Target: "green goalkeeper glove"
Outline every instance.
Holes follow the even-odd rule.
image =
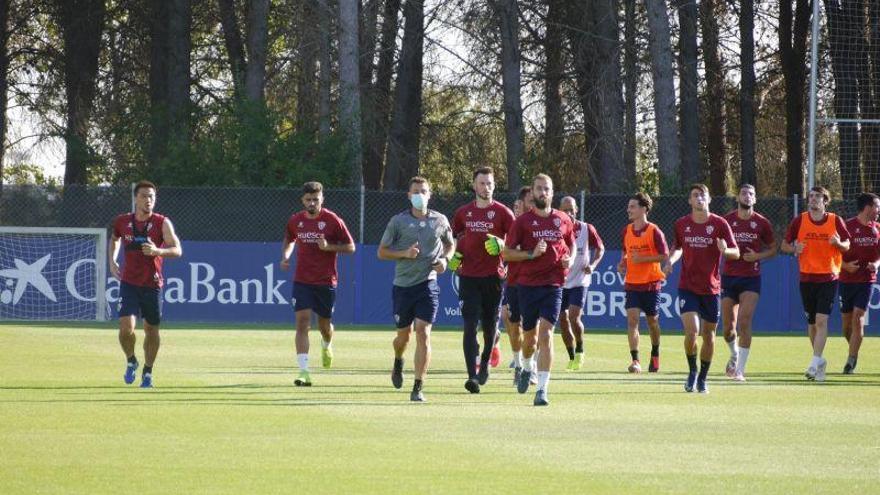
[[[456,251],[452,257],[449,260],[447,264],[447,269],[454,272],[460,267],[463,256],[462,253]]]
[[[487,253],[493,256],[498,256],[504,248],[503,240],[498,237],[491,234],[487,234],[487,239],[484,244]]]

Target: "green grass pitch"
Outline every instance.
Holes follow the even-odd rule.
[[[519,395],[512,388],[508,346],[504,341],[505,358],[479,396],[465,392],[460,331],[434,331],[434,358],[426,385],[427,404],[410,404],[412,345],[408,353],[405,388],[393,390],[389,378],[392,330],[337,329],[334,369],[321,371],[317,331],[312,334],[313,388],[294,388],[295,364],[292,330],[205,329],[164,329],[153,391],[122,384],[123,361],[114,330],[103,328],[0,324],[0,493],[63,493],[300,493],[304,494],[397,493],[612,493],[750,493],[876,493],[880,480],[880,338],[865,340],[857,376],[840,375],[846,352],[842,338],[834,335],[828,344],[829,374],[826,384],[809,383],[801,376],[811,354],[805,336],[756,336],[745,385],[733,383],[722,375],[728,348],[720,341],[707,396],[682,391],[685,368],[680,331],[663,337],[661,374],[625,374],[629,356],[625,336],[620,332],[587,334],[585,371],[565,372],[565,352],[557,336],[557,358],[550,383],[550,408],[532,407],[533,394]]]

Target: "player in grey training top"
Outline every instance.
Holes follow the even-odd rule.
[[[422,385],[430,360],[430,332],[439,304],[439,288],[436,281],[437,275],[445,271],[449,257],[455,252],[455,244],[448,219],[443,215],[427,208],[430,197],[430,186],[427,180],[421,177],[415,177],[410,180],[408,196],[413,207],[393,217],[386,228],[379,246],[378,255],[379,259],[396,261],[393,291],[393,308],[397,334],[393,342],[395,357],[392,375],[392,382],[395,388],[401,388],[403,383],[403,355],[414,327],[417,335],[417,346],[415,354],[415,379],[411,397],[412,401],[423,402]]]

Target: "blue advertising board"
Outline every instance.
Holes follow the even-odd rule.
[[[290,298],[295,259],[290,272],[279,270],[280,248],[277,243],[223,242],[184,242],[184,258],[166,261],[165,318],[170,321],[260,322],[282,323],[294,321]],[[356,254],[338,257],[339,279],[334,320],[340,324],[392,325],[391,296],[394,263],[377,259],[375,245],[358,245]],[[755,331],[803,331],[806,327],[798,289],[796,260],[787,256],[779,256],[764,263],[762,293],[753,324]],[[624,294],[622,278],[615,269],[621,255],[619,251],[608,251],[596,272],[592,275],[586,303],[584,321],[588,328],[625,328]],[[457,326],[462,323],[457,295],[457,277],[448,272],[438,277],[442,296],[436,324]],[[661,291],[660,306],[661,327],[668,329],[680,329],[676,288],[678,277],[678,266]],[[880,286],[875,285],[869,302],[872,310],[880,309]],[[112,280],[108,286],[108,299],[112,302],[118,299],[118,282]],[[880,321],[869,314],[867,331],[874,334],[880,328]],[[840,329],[840,317],[836,308],[831,321],[831,329]]]

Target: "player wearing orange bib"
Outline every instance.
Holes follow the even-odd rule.
[[[783,252],[793,254],[798,257],[800,276],[800,289],[803,306],[808,320],[808,331],[813,350],[813,357],[805,373],[807,380],[825,381],[827,361],[822,356],[827,338],[827,326],[838,284],[838,278],[842,265],[842,254],[850,249],[850,235],[842,218],[825,210],[830,200],[830,193],[824,187],[816,186],[811,189],[808,196],[808,211],[796,217],[790,224],[781,248]]]
[[[648,372],[658,372],[660,363],[659,356],[660,334],[659,318],[657,309],[660,289],[665,277],[660,265],[668,258],[668,247],[663,233],[660,228],[647,220],[647,215],[654,203],[647,193],[638,192],[629,199],[627,210],[628,217],[631,222],[624,228],[622,257],[617,270],[625,276],[626,308],[629,347],[632,361],[627,371],[634,373],[641,373],[639,357],[639,324],[641,312],[645,314],[651,340],[651,359]]]

